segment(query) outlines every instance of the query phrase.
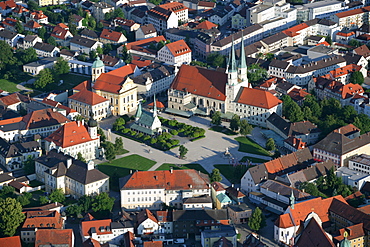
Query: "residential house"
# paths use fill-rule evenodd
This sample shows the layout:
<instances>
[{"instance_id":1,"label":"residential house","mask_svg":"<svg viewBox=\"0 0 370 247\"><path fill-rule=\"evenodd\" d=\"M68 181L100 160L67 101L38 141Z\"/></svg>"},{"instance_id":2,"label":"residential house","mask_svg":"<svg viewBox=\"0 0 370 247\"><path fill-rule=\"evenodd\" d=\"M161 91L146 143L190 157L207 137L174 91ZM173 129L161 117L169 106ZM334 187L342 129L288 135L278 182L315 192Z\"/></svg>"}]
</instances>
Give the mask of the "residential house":
<instances>
[{"instance_id":1,"label":"residential house","mask_svg":"<svg viewBox=\"0 0 370 247\"><path fill-rule=\"evenodd\" d=\"M237 245L237 233L235 227L230 225L220 225L222 226L215 227L212 229L203 230L201 233L201 241L202 247L211 247L216 245L220 239L224 239L229 240L226 242L230 242L232 247Z\"/></svg>"},{"instance_id":2,"label":"residential house","mask_svg":"<svg viewBox=\"0 0 370 247\"><path fill-rule=\"evenodd\" d=\"M349 41L355 38L355 32L348 30L344 30L346 31L337 32L334 37L336 42L339 42L337 43L348 45Z\"/></svg>"},{"instance_id":3,"label":"residential house","mask_svg":"<svg viewBox=\"0 0 370 247\"><path fill-rule=\"evenodd\" d=\"M78 15L74 14L71 16L72 24L76 25L76 28L79 29L84 28L84 18Z\"/></svg>"},{"instance_id":4,"label":"residential house","mask_svg":"<svg viewBox=\"0 0 370 247\"><path fill-rule=\"evenodd\" d=\"M111 5L105 2L98 2L92 4L92 8L91 12L95 19L98 21L104 20L106 12L107 13L112 12L114 11L114 7Z\"/></svg>"},{"instance_id":5,"label":"residential house","mask_svg":"<svg viewBox=\"0 0 370 247\"><path fill-rule=\"evenodd\" d=\"M37 22L33 20L30 20L23 25L25 30L28 31L30 31L34 33L38 33L38 31L41 27L42 29L42 25L41 25ZM40 42L42 42L41 40Z\"/></svg>"},{"instance_id":6,"label":"residential house","mask_svg":"<svg viewBox=\"0 0 370 247\"><path fill-rule=\"evenodd\" d=\"M29 13L29 17L28 15L26 18L27 23L29 20L33 20L40 24L46 24L50 23L48 21L48 16L45 15L42 10L40 10L33 12Z\"/></svg>"},{"instance_id":7,"label":"residential house","mask_svg":"<svg viewBox=\"0 0 370 247\"><path fill-rule=\"evenodd\" d=\"M339 167L348 165L348 161L352 156L364 153L366 154L370 147L369 143L370 139L370 135L366 134L361 135L353 137L347 137L346 135L353 132L354 128L350 126L345 126L337 130L335 130L329 134L323 139L317 143L313 147L313 155L316 160L320 160L324 161L329 159L333 161Z\"/></svg>"},{"instance_id":8,"label":"residential house","mask_svg":"<svg viewBox=\"0 0 370 247\"><path fill-rule=\"evenodd\" d=\"M154 95L164 92L168 90L176 74L176 68L169 66L154 63L141 70L141 74L137 76L132 78L133 82L137 85L137 90L139 95L145 95L145 97L151 97Z\"/></svg>"},{"instance_id":9,"label":"residential house","mask_svg":"<svg viewBox=\"0 0 370 247\"><path fill-rule=\"evenodd\" d=\"M140 27L140 24L137 23L132 20L125 19L120 17L117 17L112 21L114 25L114 26L118 27L122 27L123 30L127 30L125 31L128 32L128 33L137 31Z\"/></svg>"},{"instance_id":10,"label":"residential house","mask_svg":"<svg viewBox=\"0 0 370 247\"><path fill-rule=\"evenodd\" d=\"M194 170L174 170L161 171L139 171L120 179L121 207L131 210L138 208L158 209L161 208L163 203L178 208L182 208L184 198L195 197L203 195L211 195L211 190L208 184L208 179L206 179L202 173L197 172Z\"/></svg>"},{"instance_id":11,"label":"residential house","mask_svg":"<svg viewBox=\"0 0 370 247\"><path fill-rule=\"evenodd\" d=\"M155 48L158 43L162 41L165 42L166 40L164 36L156 36L158 37L149 38L142 40L137 41L128 43L126 44L127 52L131 54L132 56L136 55L137 56L142 56L149 57L155 59L157 54L157 50L152 47L153 46ZM122 51L124 46L119 46L121 47L117 48L117 53L122 55Z\"/></svg>"},{"instance_id":12,"label":"residential house","mask_svg":"<svg viewBox=\"0 0 370 247\"><path fill-rule=\"evenodd\" d=\"M65 110L65 116L70 120L75 120L75 119L79 114L77 111L66 106L61 104L60 102L56 101L58 98L58 96L57 96L53 99L56 99L54 100L48 98L44 98L41 103L42 103L47 106L49 106L52 108L57 108L63 115L64 113ZM64 100L59 100L62 101Z\"/></svg>"},{"instance_id":13,"label":"residential house","mask_svg":"<svg viewBox=\"0 0 370 247\"><path fill-rule=\"evenodd\" d=\"M352 244L352 246L360 244L360 246L362 245L366 245L366 238L367 234L365 234L364 227L363 223L359 223L351 226L348 226L344 228L338 230L339 234L339 235L334 237L334 242L343 243L348 242Z\"/></svg>"},{"instance_id":14,"label":"residential house","mask_svg":"<svg viewBox=\"0 0 370 247\"><path fill-rule=\"evenodd\" d=\"M133 74L133 77L137 75L137 67L131 64L120 67L107 73L103 73L104 69L104 65L101 61L97 59L93 64L92 69L92 73L93 91L97 94L109 100L112 107L110 112L114 115L123 115L132 112L136 111L137 107L137 87L129 76Z\"/></svg>"},{"instance_id":15,"label":"residential house","mask_svg":"<svg viewBox=\"0 0 370 247\"><path fill-rule=\"evenodd\" d=\"M154 26L153 24L148 24L146 25L141 25L135 32L135 36L136 40L141 40L154 37L157 37L157 31Z\"/></svg>"},{"instance_id":16,"label":"residential house","mask_svg":"<svg viewBox=\"0 0 370 247\"><path fill-rule=\"evenodd\" d=\"M4 21L1 22L3 26L6 30L8 30L12 32L16 32L17 31L16 29L16 25L18 21L18 20L8 17L6 17Z\"/></svg>"},{"instance_id":17,"label":"residential house","mask_svg":"<svg viewBox=\"0 0 370 247\"><path fill-rule=\"evenodd\" d=\"M203 196L184 198L183 201L183 210L194 210L211 209L213 208L213 204L212 199L209 195L201 195Z\"/></svg>"},{"instance_id":18,"label":"residential house","mask_svg":"<svg viewBox=\"0 0 370 247\"><path fill-rule=\"evenodd\" d=\"M357 48L353 50L353 53L364 57L366 60L370 60L370 49L365 45L361 45L363 46L357 47Z\"/></svg>"},{"instance_id":19,"label":"residential house","mask_svg":"<svg viewBox=\"0 0 370 247\"><path fill-rule=\"evenodd\" d=\"M230 221L228 217L226 209L220 209L218 210L175 210L172 212L173 222L173 236L176 238L186 238L190 234L194 235L198 237L203 230L208 229L214 229L220 226L225 225L229 225Z\"/></svg>"},{"instance_id":20,"label":"residential house","mask_svg":"<svg viewBox=\"0 0 370 247\"><path fill-rule=\"evenodd\" d=\"M23 38L24 39L20 38L17 43L17 48L23 49L27 49L34 46L37 42L42 42L42 39L36 35L27 35Z\"/></svg>"},{"instance_id":21,"label":"residential house","mask_svg":"<svg viewBox=\"0 0 370 247\"><path fill-rule=\"evenodd\" d=\"M139 236L159 233L161 227L156 217L150 210L146 209L144 209L137 214L137 233Z\"/></svg>"},{"instance_id":22,"label":"residential house","mask_svg":"<svg viewBox=\"0 0 370 247\"><path fill-rule=\"evenodd\" d=\"M163 62L166 64L177 66L181 66L183 64L189 64L192 60L191 54L191 50L184 40L180 40L167 44L159 50L158 50L157 54L157 58L158 60Z\"/></svg>"},{"instance_id":23,"label":"residential house","mask_svg":"<svg viewBox=\"0 0 370 247\"><path fill-rule=\"evenodd\" d=\"M35 247L41 247L51 245L61 245L65 247L74 247L74 240L75 238L72 229L38 229L36 232L35 243Z\"/></svg>"},{"instance_id":24,"label":"residential house","mask_svg":"<svg viewBox=\"0 0 370 247\"><path fill-rule=\"evenodd\" d=\"M15 32L13 32L6 30L0 30L0 40L4 41L9 45L12 47L16 47L17 43L18 43L18 39L25 37Z\"/></svg>"},{"instance_id":25,"label":"residential house","mask_svg":"<svg viewBox=\"0 0 370 247\"><path fill-rule=\"evenodd\" d=\"M64 46L69 46L69 40L74 37L73 36L71 32L69 31L69 27L62 23L60 23L56 25L51 33L51 36L55 38L55 40L59 45Z\"/></svg>"},{"instance_id":26,"label":"residential house","mask_svg":"<svg viewBox=\"0 0 370 247\"><path fill-rule=\"evenodd\" d=\"M111 115L110 108L110 104L109 99L103 98L105 97L100 96L94 92L87 90L83 90L79 92L72 95L68 98L68 106L72 109L74 109L87 119L93 112L93 119L99 121Z\"/></svg>"},{"instance_id":27,"label":"residential house","mask_svg":"<svg viewBox=\"0 0 370 247\"><path fill-rule=\"evenodd\" d=\"M7 108L16 112L19 112L26 109L26 105L31 101L29 97L20 93L16 92L5 96L0 97L0 104Z\"/></svg>"},{"instance_id":28,"label":"residential house","mask_svg":"<svg viewBox=\"0 0 370 247\"><path fill-rule=\"evenodd\" d=\"M26 137L33 136L37 134L41 136L41 137L45 137L49 135L61 126L70 120L55 110L51 109L45 109L41 110L34 111L22 117L19 117L6 120L0 120L0 137L8 141L13 142L19 141L22 137Z\"/></svg>"},{"instance_id":29,"label":"residential house","mask_svg":"<svg viewBox=\"0 0 370 247\"><path fill-rule=\"evenodd\" d=\"M249 218L252 214L252 209L248 207L245 203L240 203L242 204L232 205L228 205L227 208L229 217L231 221L235 224L242 224L247 223Z\"/></svg>"},{"instance_id":30,"label":"residential house","mask_svg":"<svg viewBox=\"0 0 370 247\"><path fill-rule=\"evenodd\" d=\"M241 191L246 194L250 194L252 192L259 192L261 184L269 178L274 177L277 175L281 176L288 173L301 170L310 166L310 162L313 158L308 148L306 148L297 151L297 152L285 155L273 160L267 162L261 165L256 166L249 169L243 176L241 180Z\"/></svg>"},{"instance_id":31,"label":"residential house","mask_svg":"<svg viewBox=\"0 0 370 247\"><path fill-rule=\"evenodd\" d=\"M100 36L100 41L104 44L109 44L107 43L114 44L118 44L123 43L127 41L127 39L123 34L123 33L107 29L104 28L101 33Z\"/></svg>"},{"instance_id":32,"label":"residential house","mask_svg":"<svg viewBox=\"0 0 370 247\"><path fill-rule=\"evenodd\" d=\"M173 227L172 212L167 210L165 211L154 211L155 217L157 219L160 226L159 231L160 234L171 234L173 231Z\"/></svg>"},{"instance_id":33,"label":"residential house","mask_svg":"<svg viewBox=\"0 0 370 247\"><path fill-rule=\"evenodd\" d=\"M54 5L60 5L69 3L65 0L38 0L36 1L37 3L40 7Z\"/></svg>"},{"instance_id":34,"label":"residential house","mask_svg":"<svg viewBox=\"0 0 370 247\"><path fill-rule=\"evenodd\" d=\"M75 35L70 41L70 49L73 51L78 51L83 53L88 54L92 51L96 51L96 50L99 46L102 47L103 45L101 42L93 40L79 36Z\"/></svg>"},{"instance_id":35,"label":"residential house","mask_svg":"<svg viewBox=\"0 0 370 247\"><path fill-rule=\"evenodd\" d=\"M94 220L82 221L81 224L81 234L83 242L87 241L89 238L93 242L97 241L98 243L103 244L108 242L114 244L120 244L123 239L125 233L129 232L133 233L134 231L133 227L127 227L120 222L114 222L110 219L106 219L98 220L92 219ZM97 245L92 245L95 246Z\"/></svg>"},{"instance_id":36,"label":"residential house","mask_svg":"<svg viewBox=\"0 0 370 247\"><path fill-rule=\"evenodd\" d=\"M7 1L2 1L0 5L0 16L5 16L9 14L15 9L17 5L14 0L5 0Z\"/></svg>"},{"instance_id":37,"label":"residential house","mask_svg":"<svg viewBox=\"0 0 370 247\"><path fill-rule=\"evenodd\" d=\"M59 128L45 139L46 143L45 149L48 151L55 149L76 158L78 157L78 153L81 153L82 157L86 160L92 160L100 157L100 140L97 131L96 120L90 119L87 124L87 127L79 121L75 122L69 122L65 124Z\"/></svg>"},{"instance_id":38,"label":"residential house","mask_svg":"<svg viewBox=\"0 0 370 247\"><path fill-rule=\"evenodd\" d=\"M7 168L8 171L12 171L22 169L26 161L30 158L35 159L41 156L42 152L40 144L36 141L24 141L17 143L10 143L4 139L0 138L0 147L1 145L0 154L0 164Z\"/></svg>"},{"instance_id":39,"label":"residential house","mask_svg":"<svg viewBox=\"0 0 370 247\"><path fill-rule=\"evenodd\" d=\"M0 173L0 187L2 190L3 186L8 186L11 182L16 180L14 176L13 178L12 172L4 172L1 168ZM1 242L1 237L0 240Z\"/></svg>"},{"instance_id":40,"label":"residential house","mask_svg":"<svg viewBox=\"0 0 370 247\"><path fill-rule=\"evenodd\" d=\"M321 131L316 125L308 121L303 121L292 123L278 115L273 112L266 121L267 128L272 130L284 139L286 139L289 137L293 137L301 139L304 142L310 144L316 143L319 138Z\"/></svg>"},{"instance_id":41,"label":"residential house","mask_svg":"<svg viewBox=\"0 0 370 247\"><path fill-rule=\"evenodd\" d=\"M21 240L26 243L35 243L36 239L36 233L38 230L49 229L63 229L64 225L64 220L60 213L56 211L26 211L25 214L26 218L24 222L21 227L20 232Z\"/></svg>"},{"instance_id":42,"label":"residential house","mask_svg":"<svg viewBox=\"0 0 370 247\"><path fill-rule=\"evenodd\" d=\"M86 38L92 40L99 41L99 35L95 31L87 29L83 29L85 30L82 30L80 34L82 36L80 37Z\"/></svg>"},{"instance_id":43,"label":"residential house","mask_svg":"<svg viewBox=\"0 0 370 247\"><path fill-rule=\"evenodd\" d=\"M102 54L99 56L101 60L104 64L106 66L118 68L125 64L123 60L119 58L104 54Z\"/></svg>"},{"instance_id":44,"label":"residential house","mask_svg":"<svg viewBox=\"0 0 370 247\"><path fill-rule=\"evenodd\" d=\"M33 47L35 50L37 55L41 57L56 57L58 54L60 50L59 48L53 45L51 45L47 43L37 42Z\"/></svg>"},{"instance_id":45,"label":"residential house","mask_svg":"<svg viewBox=\"0 0 370 247\"><path fill-rule=\"evenodd\" d=\"M35 160L36 179L44 183L46 192L51 192L56 189L62 189L63 193L68 194L76 198L78 198L84 195L96 195L105 192L109 192L109 177L97 169L94 168L94 163L91 161L87 164L72 157L56 150L50 150L47 155L42 156Z\"/></svg>"}]
</instances>

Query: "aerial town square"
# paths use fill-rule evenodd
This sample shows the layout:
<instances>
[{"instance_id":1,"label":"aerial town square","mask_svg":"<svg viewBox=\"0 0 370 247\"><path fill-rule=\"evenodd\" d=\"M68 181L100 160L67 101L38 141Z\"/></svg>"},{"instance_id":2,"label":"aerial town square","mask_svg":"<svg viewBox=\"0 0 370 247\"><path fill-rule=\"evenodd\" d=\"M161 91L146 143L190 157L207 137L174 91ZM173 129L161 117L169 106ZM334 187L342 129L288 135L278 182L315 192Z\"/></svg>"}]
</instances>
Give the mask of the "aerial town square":
<instances>
[{"instance_id":1,"label":"aerial town square","mask_svg":"<svg viewBox=\"0 0 370 247\"><path fill-rule=\"evenodd\" d=\"M0 0L0 247L308 247L370 247L370 70L370 0L66 0Z\"/></svg>"}]
</instances>

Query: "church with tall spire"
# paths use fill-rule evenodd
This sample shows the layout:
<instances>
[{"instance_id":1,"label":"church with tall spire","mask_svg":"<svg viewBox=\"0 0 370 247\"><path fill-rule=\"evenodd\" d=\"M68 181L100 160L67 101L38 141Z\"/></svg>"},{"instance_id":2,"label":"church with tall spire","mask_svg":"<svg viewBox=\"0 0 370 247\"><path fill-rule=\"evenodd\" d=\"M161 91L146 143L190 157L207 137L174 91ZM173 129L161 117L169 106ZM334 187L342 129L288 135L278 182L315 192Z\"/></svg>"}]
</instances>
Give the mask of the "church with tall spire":
<instances>
[{"instance_id":1,"label":"church with tall spire","mask_svg":"<svg viewBox=\"0 0 370 247\"><path fill-rule=\"evenodd\" d=\"M230 53L227 60L227 65L225 71L210 69L196 66L186 65L182 65L177 74L168 91L168 107L165 112L188 117L195 115L202 115L207 116L213 112L220 111L223 118L231 119L234 114L238 115L243 119L247 119L249 123L260 126L266 127L266 120L273 112L282 116L282 102L275 96L269 92L261 89L254 89L249 82L247 75L248 70L245 52L244 40L242 37L239 60L236 59L236 49L233 41Z\"/></svg>"}]
</instances>

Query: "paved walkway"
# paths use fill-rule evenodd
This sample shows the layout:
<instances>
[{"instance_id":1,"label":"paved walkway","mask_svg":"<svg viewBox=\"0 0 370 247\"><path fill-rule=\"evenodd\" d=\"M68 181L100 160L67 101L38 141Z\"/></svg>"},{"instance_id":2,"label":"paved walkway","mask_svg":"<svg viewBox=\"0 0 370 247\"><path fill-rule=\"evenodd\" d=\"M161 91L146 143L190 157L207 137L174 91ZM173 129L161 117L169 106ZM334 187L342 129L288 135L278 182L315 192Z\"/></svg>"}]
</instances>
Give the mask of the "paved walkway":
<instances>
[{"instance_id":1,"label":"paved walkway","mask_svg":"<svg viewBox=\"0 0 370 247\"><path fill-rule=\"evenodd\" d=\"M27 84L33 84L35 81L34 77L33 79L31 79L26 82L22 82L16 85L17 89L21 90L22 91L32 91L34 90L25 87L24 85Z\"/></svg>"},{"instance_id":2,"label":"paved walkway","mask_svg":"<svg viewBox=\"0 0 370 247\"><path fill-rule=\"evenodd\" d=\"M157 162L157 163L148 170L155 170L164 163L179 164L183 164L196 163L202 165L211 174L215 164L229 164L229 158L224 155L227 147L232 156L237 160L239 160L246 156L263 159L270 160L271 158L267 156L241 152L238 151L239 143L233 139L237 136L228 136L222 133L208 130L210 126L210 119L195 116L190 119L178 117L176 115L175 119L180 122L181 122L206 129L206 138L201 139L194 142L189 142L182 144L189 150L184 160L177 157L179 153L178 147L174 149L164 152L150 147L146 145L124 137L124 148L130 151L129 153L117 156L119 158L134 154L138 154L139 155ZM100 125L105 131L111 127L116 118L113 117L102 121ZM115 138L121 136L111 133L110 141L114 142ZM165 118L174 118L174 116L163 113L160 115ZM224 178L222 182L230 186L230 182ZM228 126L228 123L223 123L227 126Z\"/></svg>"}]
</instances>

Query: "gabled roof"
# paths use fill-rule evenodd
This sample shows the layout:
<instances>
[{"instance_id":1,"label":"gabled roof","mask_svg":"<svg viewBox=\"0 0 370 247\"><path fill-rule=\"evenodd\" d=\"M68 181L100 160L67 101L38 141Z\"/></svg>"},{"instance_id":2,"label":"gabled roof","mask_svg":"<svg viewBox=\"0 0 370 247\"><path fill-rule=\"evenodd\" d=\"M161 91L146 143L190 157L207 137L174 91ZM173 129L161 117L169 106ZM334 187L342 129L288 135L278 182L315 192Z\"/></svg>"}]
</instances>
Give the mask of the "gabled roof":
<instances>
[{"instance_id":1,"label":"gabled roof","mask_svg":"<svg viewBox=\"0 0 370 247\"><path fill-rule=\"evenodd\" d=\"M104 28L101 33L100 36L101 39L106 39L112 41L117 42L122 38L120 37L124 36L121 32L117 32L109 29Z\"/></svg>"},{"instance_id":2,"label":"gabled roof","mask_svg":"<svg viewBox=\"0 0 370 247\"><path fill-rule=\"evenodd\" d=\"M236 99L236 102L242 104L253 106L261 108L270 109L282 103L282 101L268 91L258 89L243 87L239 93Z\"/></svg>"},{"instance_id":3,"label":"gabled roof","mask_svg":"<svg viewBox=\"0 0 370 247\"><path fill-rule=\"evenodd\" d=\"M215 99L223 101L226 99L225 90L226 85L227 81L227 74L220 72L204 68L194 66L186 65L182 65L179 70L176 76L171 85L171 88L181 91L186 91L193 94Z\"/></svg>"},{"instance_id":4,"label":"gabled roof","mask_svg":"<svg viewBox=\"0 0 370 247\"><path fill-rule=\"evenodd\" d=\"M146 25L141 25L140 29L141 29L144 34L145 35L153 33L157 32L156 31L156 30L153 24L148 24Z\"/></svg>"},{"instance_id":5,"label":"gabled roof","mask_svg":"<svg viewBox=\"0 0 370 247\"><path fill-rule=\"evenodd\" d=\"M70 120L68 119L63 115L50 109L44 109L40 110L34 111L26 115L22 118L22 120L26 125L26 129L31 129L44 127L54 125L70 122Z\"/></svg>"},{"instance_id":6,"label":"gabled roof","mask_svg":"<svg viewBox=\"0 0 370 247\"><path fill-rule=\"evenodd\" d=\"M274 180L268 180L260 186L263 188L267 190L288 198L290 197L292 192L293 192L294 196L297 200L302 200L307 199L311 197L311 195L307 193L297 189L293 188L282 183Z\"/></svg>"},{"instance_id":7,"label":"gabled roof","mask_svg":"<svg viewBox=\"0 0 370 247\"><path fill-rule=\"evenodd\" d=\"M35 243L35 247L41 247L51 245L49 246L53 246L64 245L71 246L74 244L72 243L73 237L73 230L71 229L41 229L36 231Z\"/></svg>"},{"instance_id":8,"label":"gabled roof","mask_svg":"<svg viewBox=\"0 0 370 247\"><path fill-rule=\"evenodd\" d=\"M299 237L294 246L303 246L330 247L334 247L336 246L333 242L328 236L326 232L323 230L322 226L319 225L315 219L316 218L311 218L310 221Z\"/></svg>"},{"instance_id":9,"label":"gabled roof","mask_svg":"<svg viewBox=\"0 0 370 247\"><path fill-rule=\"evenodd\" d=\"M189 53L191 53L191 50L188 46L184 40L180 40L173 42L165 45L165 46L170 52L174 57L180 56Z\"/></svg>"},{"instance_id":10,"label":"gabled roof","mask_svg":"<svg viewBox=\"0 0 370 247\"><path fill-rule=\"evenodd\" d=\"M80 123L74 122L68 122L60 127L46 138L45 139L46 141L53 142L58 147L66 148L72 146L78 145L84 143L89 142L93 140L90 136L85 126Z\"/></svg>"},{"instance_id":11,"label":"gabled roof","mask_svg":"<svg viewBox=\"0 0 370 247\"><path fill-rule=\"evenodd\" d=\"M129 75L133 74L136 68L136 66L131 64L127 64L129 65L126 65L111 71L110 72L101 74L96 81L92 89L99 90L118 94L122 88L122 86L126 80L126 79Z\"/></svg>"},{"instance_id":12,"label":"gabled roof","mask_svg":"<svg viewBox=\"0 0 370 247\"><path fill-rule=\"evenodd\" d=\"M37 22L33 20L29 20L24 26L26 28L32 29L41 28L42 26Z\"/></svg>"},{"instance_id":13,"label":"gabled roof","mask_svg":"<svg viewBox=\"0 0 370 247\"><path fill-rule=\"evenodd\" d=\"M73 90L80 91L85 90L83 89L91 90L91 83L87 81L84 81L82 82L73 88Z\"/></svg>"},{"instance_id":14,"label":"gabled roof","mask_svg":"<svg viewBox=\"0 0 370 247\"><path fill-rule=\"evenodd\" d=\"M14 38L18 35L18 33L9 31L10 30L3 29L5 30L0 30L0 37L4 38L5 39L10 39L10 40Z\"/></svg>"},{"instance_id":15,"label":"gabled roof","mask_svg":"<svg viewBox=\"0 0 370 247\"><path fill-rule=\"evenodd\" d=\"M42 103L61 109L65 110L67 115L71 113L77 112L77 111L66 106L61 104L61 103L58 102L47 98L44 98L42 101Z\"/></svg>"},{"instance_id":16,"label":"gabled roof","mask_svg":"<svg viewBox=\"0 0 370 247\"><path fill-rule=\"evenodd\" d=\"M82 247L101 247L100 243L97 241L91 238L89 238L83 242ZM127 232L130 233L132 232Z\"/></svg>"},{"instance_id":17,"label":"gabled roof","mask_svg":"<svg viewBox=\"0 0 370 247\"><path fill-rule=\"evenodd\" d=\"M103 102L109 101L109 99L107 99L93 92L86 89L84 90L82 90L70 96L69 99L84 103L89 105L92 106L99 104Z\"/></svg>"},{"instance_id":18,"label":"gabled roof","mask_svg":"<svg viewBox=\"0 0 370 247\"><path fill-rule=\"evenodd\" d=\"M28 211L24 214L26 214L26 219L22 225L22 229L32 229L36 228L41 229L45 228L50 229L50 228L55 229L62 229L63 227L63 220L61 216L58 211Z\"/></svg>"},{"instance_id":19,"label":"gabled roof","mask_svg":"<svg viewBox=\"0 0 370 247\"><path fill-rule=\"evenodd\" d=\"M369 12L369 7L365 7L363 8L355 9L342 12L334 14L339 18L343 18L354 15L362 14L366 12Z\"/></svg>"},{"instance_id":20,"label":"gabled roof","mask_svg":"<svg viewBox=\"0 0 370 247\"><path fill-rule=\"evenodd\" d=\"M157 223L158 223L158 221L155 216L150 210L146 209L143 209L145 210L139 212L137 215L137 224L139 225L146 220L149 219L154 222Z\"/></svg>"},{"instance_id":21,"label":"gabled roof","mask_svg":"<svg viewBox=\"0 0 370 247\"><path fill-rule=\"evenodd\" d=\"M208 189L208 180L205 178L203 173L198 172L195 170L190 169L188 170L178 170L148 171L137 171L125 177L120 179L120 186L121 190L140 189L150 189L159 188L167 190L178 190L199 189Z\"/></svg>"},{"instance_id":22,"label":"gabled roof","mask_svg":"<svg viewBox=\"0 0 370 247\"><path fill-rule=\"evenodd\" d=\"M18 5L13 1L15 0L6 0L8 1L4 1L0 2L0 7L2 10L13 9Z\"/></svg>"},{"instance_id":23,"label":"gabled roof","mask_svg":"<svg viewBox=\"0 0 370 247\"><path fill-rule=\"evenodd\" d=\"M86 38L77 35L73 37L70 42L73 43L77 44L81 46L90 48L94 46L95 45L97 41Z\"/></svg>"},{"instance_id":24,"label":"gabled roof","mask_svg":"<svg viewBox=\"0 0 370 247\"><path fill-rule=\"evenodd\" d=\"M45 19L49 17L45 15L42 10L38 10L40 11L37 11L30 13L31 18L38 20Z\"/></svg>"},{"instance_id":25,"label":"gabled roof","mask_svg":"<svg viewBox=\"0 0 370 247\"><path fill-rule=\"evenodd\" d=\"M217 25L207 20L203 22L202 22L195 27L195 29L202 29L207 30L211 29L215 27L217 27Z\"/></svg>"},{"instance_id":26,"label":"gabled roof","mask_svg":"<svg viewBox=\"0 0 370 247\"><path fill-rule=\"evenodd\" d=\"M23 246L21 244L20 236L14 236L12 237L6 237L0 238L0 246L13 247L19 247Z\"/></svg>"},{"instance_id":27,"label":"gabled roof","mask_svg":"<svg viewBox=\"0 0 370 247\"><path fill-rule=\"evenodd\" d=\"M152 43L156 44L160 42L161 41L166 41L165 37L162 34L161 36L153 37L137 41L128 43L127 42L126 47L128 51L135 47L139 46L140 47L144 47L148 46Z\"/></svg>"},{"instance_id":28,"label":"gabled roof","mask_svg":"<svg viewBox=\"0 0 370 247\"><path fill-rule=\"evenodd\" d=\"M52 37L63 40L67 39L71 34L69 31L69 27L62 23L59 23L59 24L55 26L51 34Z\"/></svg>"},{"instance_id":29,"label":"gabled roof","mask_svg":"<svg viewBox=\"0 0 370 247\"><path fill-rule=\"evenodd\" d=\"M110 228L110 223L111 225L112 221L111 219L104 219L104 220L84 221L81 222L81 230L82 236L90 236L93 234L91 233L96 233L98 235L112 234L112 232Z\"/></svg>"},{"instance_id":30,"label":"gabled roof","mask_svg":"<svg viewBox=\"0 0 370 247\"><path fill-rule=\"evenodd\" d=\"M3 97L0 97L0 102L7 106L10 106L14 104L21 103L29 103L30 101L29 97L26 96L18 93L14 93Z\"/></svg>"},{"instance_id":31,"label":"gabled roof","mask_svg":"<svg viewBox=\"0 0 370 247\"><path fill-rule=\"evenodd\" d=\"M53 50L57 48L53 45L51 45L47 43L37 42L34 46L33 48L37 50L45 51L46 52L50 52L55 51Z\"/></svg>"},{"instance_id":32,"label":"gabled roof","mask_svg":"<svg viewBox=\"0 0 370 247\"><path fill-rule=\"evenodd\" d=\"M366 58L370 56L370 49L365 45L363 45L353 50L353 52L354 52L358 55L360 55Z\"/></svg>"},{"instance_id":33,"label":"gabled roof","mask_svg":"<svg viewBox=\"0 0 370 247\"><path fill-rule=\"evenodd\" d=\"M339 229L339 236L334 237L338 242L342 241L344 238L344 232L347 232L348 234L347 239L350 240L356 239L360 237L364 237L366 236L364 231L363 224L364 223L361 223L354 225L346 227L346 228Z\"/></svg>"}]
</instances>

